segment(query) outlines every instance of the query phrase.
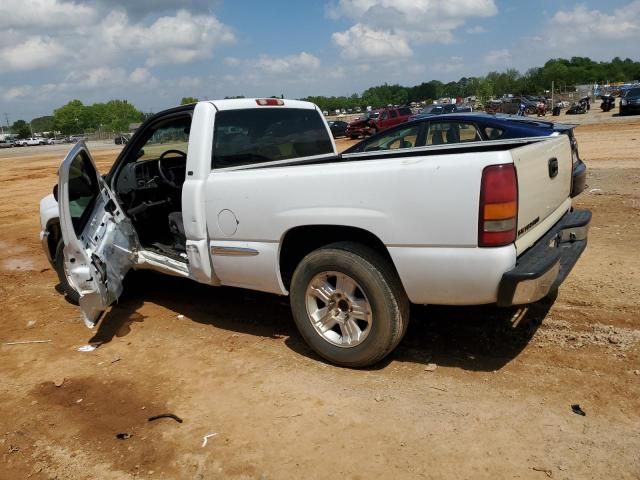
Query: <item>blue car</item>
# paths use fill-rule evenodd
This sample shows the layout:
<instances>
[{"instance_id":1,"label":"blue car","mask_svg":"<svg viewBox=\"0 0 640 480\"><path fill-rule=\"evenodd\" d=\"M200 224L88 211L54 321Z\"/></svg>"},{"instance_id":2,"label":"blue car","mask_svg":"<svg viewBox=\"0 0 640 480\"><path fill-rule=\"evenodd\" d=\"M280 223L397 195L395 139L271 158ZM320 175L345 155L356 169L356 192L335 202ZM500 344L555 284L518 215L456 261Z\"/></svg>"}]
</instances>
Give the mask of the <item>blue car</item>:
<instances>
[{"instance_id":1,"label":"blue car","mask_svg":"<svg viewBox=\"0 0 640 480\"><path fill-rule=\"evenodd\" d=\"M452 113L444 115L427 116L406 122L370 137L350 147L343 154L379 151L417 147L435 147L446 150L446 146L460 148L461 144L468 144L469 149L476 150L495 147L505 141L515 139L561 135L567 135L570 139L573 157L573 180L571 196L576 196L584 190L586 178L586 166L579 156L578 147L573 131L575 125L553 123L520 116L496 115L481 112L477 113ZM485 146L482 142L491 142Z\"/></svg>"}]
</instances>

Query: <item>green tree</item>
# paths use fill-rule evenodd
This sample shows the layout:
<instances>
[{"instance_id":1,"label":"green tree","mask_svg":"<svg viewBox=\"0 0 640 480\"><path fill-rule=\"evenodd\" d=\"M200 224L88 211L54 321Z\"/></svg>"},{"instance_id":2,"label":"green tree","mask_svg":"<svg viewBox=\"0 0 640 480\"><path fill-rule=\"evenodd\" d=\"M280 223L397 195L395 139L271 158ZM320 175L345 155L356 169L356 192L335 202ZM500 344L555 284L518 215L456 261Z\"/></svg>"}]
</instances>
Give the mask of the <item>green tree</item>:
<instances>
[{"instance_id":1,"label":"green tree","mask_svg":"<svg viewBox=\"0 0 640 480\"><path fill-rule=\"evenodd\" d=\"M198 99L194 97L188 96L187 97L183 97L180 104L183 105L195 103L199 102L198 101Z\"/></svg>"},{"instance_id":2,"label":"green tree","mask_svg":"<svg viewBox=\"0 0 640 480\"><path fill-rule=\"evenodd\" d=\"M82 132L86 128L87 116L86 108L80 100L75 99L60 107L54 111L53 118L53 128L60 131L64 134L70 134Z\"/></svg>"},{"instance_id":3,"label":"green tree","mask_svg":"<svg viewBox=\"0 0 640 480\"><path fill-rule=\"evenodd\" d=\"M26 121L22 120L18 120L13 123L11 129L12 133L17 134L18 138L23 139L31 136L31 130L30 126Z\"/></svg>"},{"instance_id":4,"label":"green tree","mask_svg":"<svg viewBox=\"0 0 640 480\"><path fill-rule=\"evenodd\" d=\"M475 90L475 95L479 98L482 103L486 103L494 94L493 84L490 80L486 79L482 79L479 83L476 92Z\"/></svg>"},{"instance_id":5,"label":"green tree","mask_svg":"<svg viewBox=\"0 0 640 480\"><path fill-rule=\"evenodd\" d=\"M39 117L32 119L31 123L31 127L34 132L42 133L43 132L52 132L53 128L53 116L42 116L44 117Z\"/></svg>"}]
</instances>

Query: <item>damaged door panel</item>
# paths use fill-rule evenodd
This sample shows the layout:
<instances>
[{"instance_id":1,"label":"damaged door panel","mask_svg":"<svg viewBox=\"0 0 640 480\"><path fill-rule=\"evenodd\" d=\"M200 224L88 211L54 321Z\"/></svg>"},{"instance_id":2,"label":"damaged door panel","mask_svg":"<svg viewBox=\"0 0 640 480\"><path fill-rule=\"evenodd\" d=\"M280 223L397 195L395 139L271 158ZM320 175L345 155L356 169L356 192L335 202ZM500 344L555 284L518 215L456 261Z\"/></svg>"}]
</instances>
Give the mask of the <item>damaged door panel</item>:
<instances>
[{"instance_id":1,"label":"damaged door panel","mask_svg":"<svg viewBox=\"0 0 640 480\"><path fill-rule=\"evenodd\" d=\"M85 144L81 141L70 151L61 165L59 173L58 196L60 223L64 246L64 259L65 273L70 283L75 286L80 294L80 305L83 322L90 328L94 326L106 308L116 300L122 292L122 279L134 264L139 243L133 226L117 204L114 196L98 172Z\"/></svg>"}]
</instances>

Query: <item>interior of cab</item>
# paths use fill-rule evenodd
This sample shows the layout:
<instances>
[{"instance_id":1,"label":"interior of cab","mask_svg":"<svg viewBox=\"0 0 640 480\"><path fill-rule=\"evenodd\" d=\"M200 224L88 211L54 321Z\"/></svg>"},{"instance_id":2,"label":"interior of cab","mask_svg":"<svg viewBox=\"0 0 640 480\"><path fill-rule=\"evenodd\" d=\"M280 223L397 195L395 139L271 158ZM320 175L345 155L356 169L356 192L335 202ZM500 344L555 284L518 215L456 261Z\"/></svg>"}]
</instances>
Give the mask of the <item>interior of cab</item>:
<instances>
[{"instance_id":1,"label":"interior of cab","mask_svg":"<svg viewBox=\"0 0 640 480\"><path fill-rule=\"evenodd\" d=\"M182 218L182 189L185 179L191 117L188 112L158 121L147 128L129 151L129 155L116 173L113 184L115 193L122 208L132 221L141 244L145 248L181 261L186 261L186 240Z\"/></svg>"}]
</instances>

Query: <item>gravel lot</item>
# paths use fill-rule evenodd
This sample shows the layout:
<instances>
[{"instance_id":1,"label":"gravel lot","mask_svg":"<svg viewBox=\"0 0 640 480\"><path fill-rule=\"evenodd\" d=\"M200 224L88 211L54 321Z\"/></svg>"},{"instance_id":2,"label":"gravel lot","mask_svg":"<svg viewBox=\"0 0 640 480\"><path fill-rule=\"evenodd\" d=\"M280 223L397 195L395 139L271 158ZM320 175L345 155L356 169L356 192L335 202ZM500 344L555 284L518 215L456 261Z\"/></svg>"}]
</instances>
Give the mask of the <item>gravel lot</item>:
<instances>
[{"instance_id":1,"label":"gravel lot","mask_svg":"<svg viewBox=\"0 0 640 480\"><path fill-rule=\"evenodd\" d=\"M638 479L640 470L640 117L615 117L592 109L587 115L566 117L584 124L576 129L581 154L590 167L589 188L575 202L594 211L589 247L554 301L541 302L521 311L480 308L415 307L406 338L390 358L372 370L346 370L323 363L305 345L293 325L287 299L243 290L209 288L188 281L146 273L130 275L124 296L93 333L81 324L77 310L55 291L56 278L39 245L38 202L52 188L66 145L0 150L0 242L3 252L0 262L0 479L232 478L411 478ZM120 149L106 143L93 151L101 170L106 171ZM79 346L98 340L105 343L90 354L76 351ZM167 418L149 422L147 417L168 412L178 415L184 423ZM5 342L49 339L49 343L9 345ZM573 414L571 404L579 404L587 416ZM116 439L118 432L132 435L127 439ZM204 446L202 436L215 433ZM341 149L353 142L339 140Z\"/></svg>"}]
</instances>

